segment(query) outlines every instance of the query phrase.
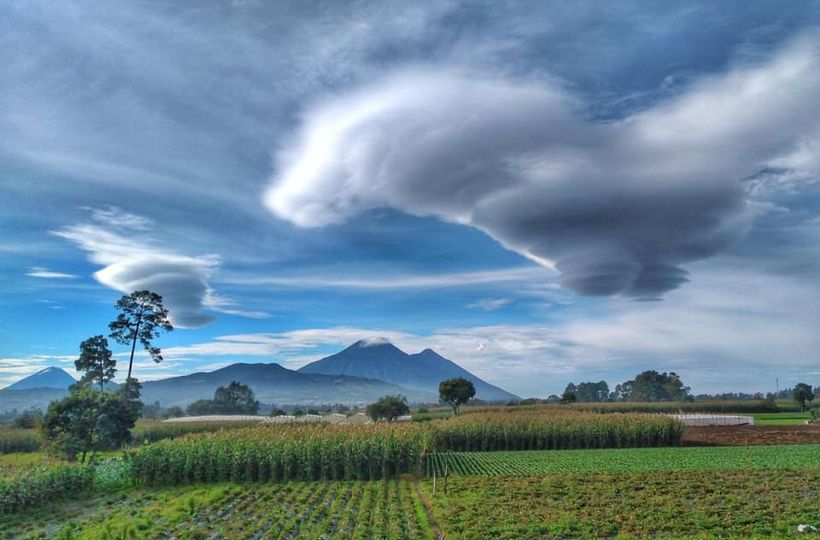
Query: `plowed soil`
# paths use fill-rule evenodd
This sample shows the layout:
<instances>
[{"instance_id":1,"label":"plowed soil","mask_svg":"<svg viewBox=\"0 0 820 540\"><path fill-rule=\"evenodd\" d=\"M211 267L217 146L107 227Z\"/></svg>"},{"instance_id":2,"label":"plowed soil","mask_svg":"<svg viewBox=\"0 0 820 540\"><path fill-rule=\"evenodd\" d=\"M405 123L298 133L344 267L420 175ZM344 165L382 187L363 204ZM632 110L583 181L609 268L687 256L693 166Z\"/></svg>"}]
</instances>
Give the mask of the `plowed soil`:
<instances>
[{"instance_id":1,"label":"plowed soil","mask_svg":"<svg viewBox=\"0 0 820 540\"><path fill-rule=\"evenodd\" d=\"M683 443L688 446L716 446L749 445L798 444L820 444L820 425L788 425L784 426L726 426L704 427L687 427L684 432Z\"/></svg>"}]
</instances>

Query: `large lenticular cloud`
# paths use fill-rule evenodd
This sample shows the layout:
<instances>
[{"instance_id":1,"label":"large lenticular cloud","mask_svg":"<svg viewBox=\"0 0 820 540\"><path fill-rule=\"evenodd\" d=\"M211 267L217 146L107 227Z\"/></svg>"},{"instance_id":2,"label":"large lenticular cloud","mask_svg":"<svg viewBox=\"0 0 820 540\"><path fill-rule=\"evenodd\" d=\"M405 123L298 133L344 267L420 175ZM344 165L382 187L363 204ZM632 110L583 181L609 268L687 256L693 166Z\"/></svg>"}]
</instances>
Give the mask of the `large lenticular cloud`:
<instances>
[{"instance_id":1,"label":"large lenticular cloud","mask_svg":"<svg viewBox=\"0 0 820 540\"><path fill-rule=\"evenodd\" d=\"M318 227L341 222L369 208L390 207L418 216L431 216L481 229L510 249L559 271L563 285L582 294L655 298L688 280L683 264L718 254L743 232L749 220L742 180L770 166L817 162L818 142L820 119L813 110L820 97L820 64L816 34L791 44L783 53L760 65L738 67L721 76L704 79L673 100L615 123L603 124L583 118L583 105L554 83L513 81L437 70L412 70L377 82L308 111L292 144L278 152L276 171L265 202L276 215L303 227Z\"/></svg>"}]
</instances>

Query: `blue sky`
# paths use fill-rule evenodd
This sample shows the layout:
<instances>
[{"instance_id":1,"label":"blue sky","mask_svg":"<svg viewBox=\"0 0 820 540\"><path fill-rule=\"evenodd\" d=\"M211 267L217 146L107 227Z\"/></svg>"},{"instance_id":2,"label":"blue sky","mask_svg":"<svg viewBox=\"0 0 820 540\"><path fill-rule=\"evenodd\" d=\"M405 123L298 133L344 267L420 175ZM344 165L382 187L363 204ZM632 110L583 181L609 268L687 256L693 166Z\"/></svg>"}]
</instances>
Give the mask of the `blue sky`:
<instances>
[{"instance_id":1,"label":"blue sky","mask_svg":"<svg viewBox=\"0 0 820 540\"><path fill-rule=\"evenodd\" d=\"M0 10L0 386L51 364L71 368L80 340L105 331L118 296L140 287L163 293L178 329L159 341L167 359L158 366L142 357L135 374L144 380L245 361L301 365L362 338L384 336L411 353L430 346L483 377L521 395L557 394L569 380L623 381L643 369L675 370L698 392L767 390L801 381L820 384L820 116L820 5L816 2L580 2L105 2L9 2Z\"/></svg>"}]
</instances>

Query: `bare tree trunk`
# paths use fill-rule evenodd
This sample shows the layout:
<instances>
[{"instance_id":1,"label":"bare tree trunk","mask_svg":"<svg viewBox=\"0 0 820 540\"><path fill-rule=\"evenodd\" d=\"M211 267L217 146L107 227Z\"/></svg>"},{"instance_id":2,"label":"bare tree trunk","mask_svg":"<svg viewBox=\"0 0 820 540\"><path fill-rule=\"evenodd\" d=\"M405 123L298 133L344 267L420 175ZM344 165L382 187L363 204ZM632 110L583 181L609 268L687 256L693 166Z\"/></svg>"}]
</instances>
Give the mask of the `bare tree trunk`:
<instances>
[{"instance_id":1,"label":"bare tree trunk","mask_svg":"<svg viewBox=\"0 0 820 540\"><path fill-rule=\"evenodd\" d=\"M134 354L135 354L135 349L139 328L141 323L141 319L142 313L139 313L138 317L134 332L130 357L128 373L126 383L126 396L130 388Z\"/></svg>"}]
</instances>

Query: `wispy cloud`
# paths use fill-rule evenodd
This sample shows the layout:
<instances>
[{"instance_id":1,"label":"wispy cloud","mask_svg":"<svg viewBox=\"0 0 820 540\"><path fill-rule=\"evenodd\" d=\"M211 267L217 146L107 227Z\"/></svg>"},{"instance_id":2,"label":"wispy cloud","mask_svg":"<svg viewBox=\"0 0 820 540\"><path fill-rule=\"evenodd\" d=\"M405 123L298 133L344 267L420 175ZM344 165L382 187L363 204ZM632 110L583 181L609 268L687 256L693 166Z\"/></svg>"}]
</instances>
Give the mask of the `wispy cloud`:
<instances>
[{"instance_id":1,"label":"wispy cloud","mask_svg":"<svg viewBox=\"0 0 820 540\"><path fill-rule=\"evenodd\" d=\"M471 308L487 311L496 311L512 303L512 299L508 298L484 298L472 303L467 306Z\"/></svg>"},{"instance_id":2,"label":"wispy cloud","mask_svg":"<svg viewBox=\"0 0 820 540\"><path fill-rule=\"evenodd\" d=\"M76 279L78 276L74 274L52 271L44 267L31 267L28 272L25 273L26 276L43 279Z\"/></svg>"},{"instance_id":3,"label":"wispy cloud","mask_svg":"<svg viewBox=\"0 0 820 540\"><path fill-rule=\"evenodd\" d=\"M331 276L262 277L223 276L218 281L225 283L258 286L269 286L299 288L377 289L431 289L529 281L545 280L555 276L545 269L527 267L518 267L498 270L432 274L400 275L376 275L352 278Z\"/></svg>"}]
</instances>

